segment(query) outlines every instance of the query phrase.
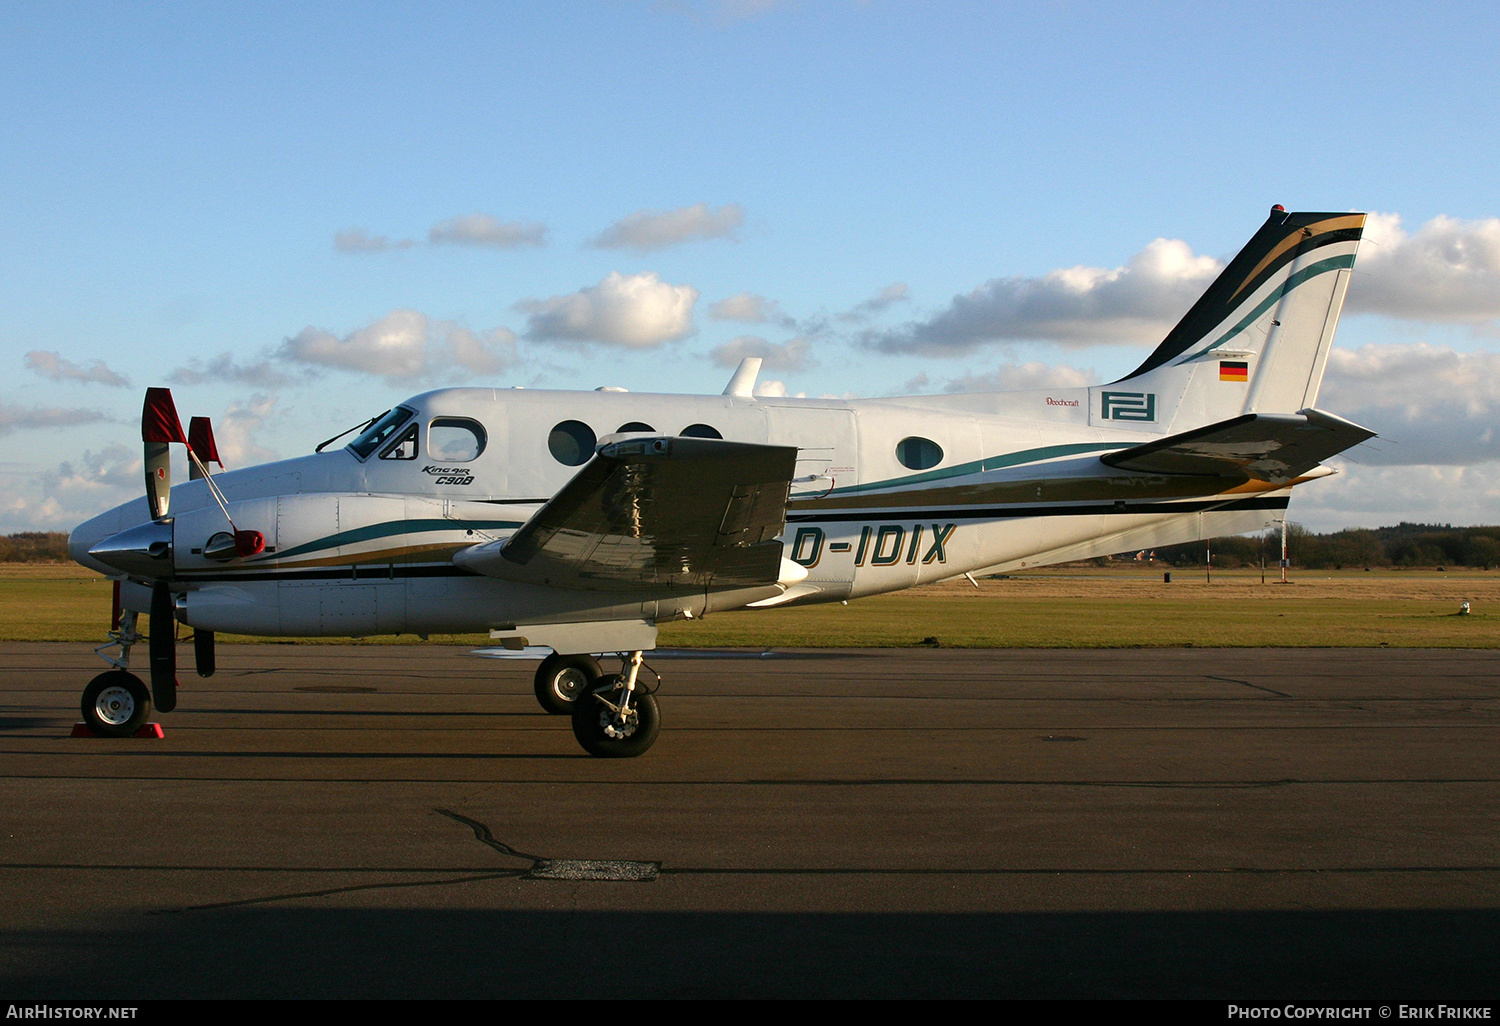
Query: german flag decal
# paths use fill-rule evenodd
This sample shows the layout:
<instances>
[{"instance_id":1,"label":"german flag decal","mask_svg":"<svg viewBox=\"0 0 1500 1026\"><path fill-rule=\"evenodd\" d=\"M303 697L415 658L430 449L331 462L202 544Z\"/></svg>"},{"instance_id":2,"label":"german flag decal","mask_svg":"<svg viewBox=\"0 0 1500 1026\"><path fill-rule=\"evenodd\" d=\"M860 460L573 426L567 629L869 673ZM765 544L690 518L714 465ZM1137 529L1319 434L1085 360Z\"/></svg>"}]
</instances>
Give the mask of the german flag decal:
<instances>
[{"instance_id":1,"label":"german flag decal","mask_svg":"<svg viewBox=\"0 0 1500 1026\"><path fill-rule=\"evenodd\" d=\"M1236 361L1220 360L1219 365L1220 381L1248 382L1248 363L1244 361Z\"/></svg>"}]
</instances>

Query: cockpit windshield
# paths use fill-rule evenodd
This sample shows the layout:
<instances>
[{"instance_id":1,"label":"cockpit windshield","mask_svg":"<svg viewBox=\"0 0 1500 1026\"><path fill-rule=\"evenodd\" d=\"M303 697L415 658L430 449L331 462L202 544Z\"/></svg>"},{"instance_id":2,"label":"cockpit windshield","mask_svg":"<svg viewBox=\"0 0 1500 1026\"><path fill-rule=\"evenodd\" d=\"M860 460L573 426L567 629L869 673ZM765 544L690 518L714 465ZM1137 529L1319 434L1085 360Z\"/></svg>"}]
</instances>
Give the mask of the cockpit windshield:
<instances>
[{"instance_id":1,"label":"cockpit windshield","mask_svg":"<svg viewBox=\"0 0 1500 1026\"><path fill-rule=\"evenodd\" d=\"M379 418L346 447L361 460L365 460L390 438L395 431L415 416L415 410L402 406L397 406Z\"/></svg>"}]
</instances>

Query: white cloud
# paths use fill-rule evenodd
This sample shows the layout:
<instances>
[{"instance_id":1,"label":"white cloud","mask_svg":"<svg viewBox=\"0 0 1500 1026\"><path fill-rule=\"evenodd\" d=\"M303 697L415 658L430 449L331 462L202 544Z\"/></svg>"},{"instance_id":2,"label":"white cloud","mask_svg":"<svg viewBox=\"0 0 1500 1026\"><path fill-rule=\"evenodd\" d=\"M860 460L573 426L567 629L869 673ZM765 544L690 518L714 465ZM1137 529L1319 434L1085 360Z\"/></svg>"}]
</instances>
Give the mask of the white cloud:
<instances>
[{"instance_id":1,"label":"white cloud","mask_svg":"<svg viewBox=\"0 0 1500 1026\"><path fill-rule=\"evenodd\" d=\"M864 343L890 353L916 352L937 355L958 355L992 342L1006 340L1039 340L1074 347L1111 343L1155 344L1189 308L1223 267L1215 258L1194 255L1188 244L1178 240L1156 239L1121 267L1110 269L1080 266L1057 270L1039 278L1015 277L991 280L967 294L954 297L948 308L930 318L893 331L866 333Z\"/></svg>"},{"instance_id":2,"label":"white cloud","mask_svg":"<svg viewBox=\"0 0 1500 1026\"><path fill-rule=\"evenodd\" d=\"M105 510L144 495L142 450L138 444L115 443L62 462L47 471L26 470L8 475L12 478L0 492L0 531L68 530ZM254 437L274 412L274 400L257 394L247 402L234 404L213 421L217 445L228 469L235 469L277 458L277 454L256 443ZM172 475L179 483L188 478L183 448L174 445Z\"/></svg>"},{"instance_id":3,"label":"white cloud","mask_svg":"<svg viewBox=\"0 0 1500 1026\"><path fill-rule=\"evenodd\" d=\"M427 369L426 355L428 320L422 313L410 310L396 310L372 324L340 339L328 331L309 327L285 341L278 355L292 361L361 372L397 379L417 377Z\"/></svg>"},{"instance_id":4,"label":"white cloud","mask_svg":"<svg viewBox=\"0 0 1500 1026\"><path fill-rule=\"evenodd\" d=\"M278 459L276 452L259 445L253 437L274 410L276 400L263 394L254 394L248 401L233 403L214 424L215 441L226 468L237 469Z\"/></svg>"},{"instance_id":5,"label":"white cloud","mask_svg":"<svg viewBox=\"0 0 1500 1026\"><path fill-rule=\"evenodd\" d=\"M638 211L616 222L593 239L590 244L597 248L623 248L644 252L661 249L689 241L730 237L743 221L743 211L739 205L731 203L712 211L705 202L668 211Z\"/></svg>"},{"instance_id":6,"label":"white cloud","mask_svg":"<svg viewBox=\"0 0 1500 1026\"><path fill-rule=\"evenodd\" d=\"M774 344L756 336L743 335L712 349L710 356L713 362L722 366L737 366L745 357L760 357L766 370L800 371L816 365L810 358L810 344L806 338L795 338L783 344Z\"/></svg>"},{"instance_id":7,"label":"white cloud","mask_svg":"<svg viewBox=\"0 0 1500 1026\"><path fill-rule=\"evenodd\" d=\"M1294 491L1288 518L1316 532L1325 533L1349 527L1380 527L1404 522L1467 525L1492 525L1500 521L1500 463L1491 462L1475 466L1388 466L1348 465L1337 476L1301 485Z\"/></svg>"},{"instance_id":8,"label":"white cloud","mask_svg":"<svg viewBox=\"0 0 1500 1026\"><path fill-rule=\"evenodd\" d=\"M434 321L416 310L395 310L368 326L340 338L323 329L309 327L285 340L276 356L292 362L334 368L379 376L394 381L408 380L441 373L456 366L478 374L493 373L515 362L514 334L502 327L477 335L448 321Z\"/></svg>"},{"instance_id":9,"label":"white cloud","mask_svg":"<svg viewBox=\"0 0 1500 1026\"><path fill-rule=\"evenodd\" d=\"M1363 464L1392 465L1459 465L1500 460L1500 353L1463 351L1425 344L1366 345L1354 350L1333 348L1317 406L1379 432L1382 437L1360 446L1351 456Z\"/></svg>"},{"instance_id":10,"label":"white cloud","mask_svg":"<svg viewBox=\"0 0 1500 1026\"><path fill-rule=\"evenodd\" d=\"M1039 361L1003 364L989 373L971 373L948 381L943 388L947 392L980 392L1085 387L1097 380L1093 369L1080 369L1064 364L1050 364Z\"/></svg>"},{"instance_id":11,"label":"white cloud","mask_svg":"<svg viewBox=\"0 0 1500 1026\"><path fill-rule=\"evenodd\" d=\"M446 220L432 227L429 232L429 241L433 244L450 244L502 248L514 248L524 246L541 246L545 244L546 226L536 222L503 222L488 214L476 213Z\"/></svg>"},{"instance_id":12,"label":"white cloud","mask_svg":"<svg viewBox=\"0 0 1500 1026\"><path fill-rule=\"evenodd\" d=\"M0 437L18 431L60 427L69 427L108 420L106 415L96 410L76 408L44 408L15 406L0 402Z\"/></svg>"},{"instance_id":13,"label":"white cloud","mask_svg":"<svg viewBox=\"0 0 1500 1026\"><path fill-rule=\"evenodd\" d=\"M181 385L195 385L213 382L224 382L266 388L281 387L292 383L295 379L277 370L269 360L262 360L252 364L242 365L235 362L231 353L226 352L206 362L195 358L170 373L166 379L169 383Z\"/></svg>"},{"instance_id":14,"label":"white cloud","mask_svg":"<svg viewBox=\"0 0 1500 1026\"><path fill-rule=\"evenodd\" d=\"M337 232L333 242L338 251L348 253L360 253L379 252L395 249L407 249L415 246L416 242L410 239L392 240L384 236L371 236L365 229L356 227Z\"/></svg>"},{"instance_id":15,"label":"white cloud","mask_svg":"<svg viewBox=\"0 0 1500 1026\"><path fill-rule=\"evenodd\" d=\"M716 320L726 320L747 323L763 323L774 320L779 320L783 317L776 303L761 296L746 292L742 292L712 304L709 308L709 316Z\"/></svg>"},{"instance_id":16,"label":"white cloud","mask_svg":"<svg viewBox=\"0 0 1500 1026\"><path fill-rule=\"evenodd\" d=\"M503 327L494 329L478 334L457 326L451 326L447 329L445 341L449 359L453 365L475 374L484 375L499 373L517 361L515 333Z\"/></svg>"},{"instance_id":17,"label":"white cloud","mask_svg":"<svg viewBox=\"0 0 1500 1026\"><path fill-rule=\"evenodd\" d=\"M1368 219L1347 301L1347 310L1423 321L1468 323L1488 321L1500 316L1500 217L1466 223L1443 215L1433 219L1409 236L1402 227L1399 215L1372 213Z\"/></svg>"},{"instance_id":18,"label":"white cloud","mask_svg":"<svg viewBox=\"0 0 1500 1026\"><path fill-rule=\"evenodd\" d=\"M111 386L128 386L128 379L109 369L101 360L95 360L86 368L73 363L54 351L32 350L25 355L25 363L28 368L51 380L61 382L71 381L85 383L96 383Z\"/></svg>"},{"instance_id":19,"label":"white cloud","mask_svg":"<svg viewBox=\"0 0 1500 1026\"><path fill-rule=\"evenodd\" d=\"M691 314L699 293L693 286L664 284L653 271L628 276L613 271L599 283L568 295L524 302L517 307L528 314L527 338L546 341L598 342L643 350L685 337L695 330Z\"/></svg>"},{"instance_id":20,"label":"white cloud","mask_svg":"<svg viewBox=\"0 0 1500 1026\"><path fill-rule=\"evenodd\" d=\"M76 490L91 491L102 489L122 490L128 493L121 501L144 493L143 460L141 448L115 443L97 452L87 451L78 459L61 463L54 478L60 491Z\"/></svg>"},{"instance_id":21,"label":"white cloud","mask_svg":"<svg viewBox=\"0 0 1500 1026\"><path fill-rule=\"evenodd\" d=\"M86 452L79 458L63 462L54 470L43 473L20 473L0 491L0 530L11 531L38 530L70 530L83 521L111 507L144 495L142 450L116 443L99 452Z\"/></svg>"},{"instance_id":22,"label":"white cloud","mask_svg":"<svg viewBox=\"0 0 1500 1026\"><path fill-rule=\"evenodd\" d=\"M840 315L840 320L847 322L856 322L865 321L889 308L897 303L910 301L909 288L905 283L898 282L887 286L873 297L858 304L850 310Z\"/></svg>"},{"instance_id":23,"label":"white cloud","mask_svg":"<svg viewBox=\"0 0 1500 1026\"><path fill-rule=\"evenodd\" d=\"M779 380L765 380L757 383L754 389L754 396L766 398L806 398L806 392L790 393L784 382Z\"/></svg>"}]
</instances>

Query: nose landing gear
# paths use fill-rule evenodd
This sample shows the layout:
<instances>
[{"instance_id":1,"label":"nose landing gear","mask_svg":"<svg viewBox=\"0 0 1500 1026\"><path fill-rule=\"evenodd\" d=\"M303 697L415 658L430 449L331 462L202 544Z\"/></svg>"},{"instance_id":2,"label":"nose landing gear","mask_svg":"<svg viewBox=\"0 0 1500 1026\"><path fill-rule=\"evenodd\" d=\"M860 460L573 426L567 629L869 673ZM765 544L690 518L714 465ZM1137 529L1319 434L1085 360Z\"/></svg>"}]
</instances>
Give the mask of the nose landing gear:
<instances>
[{"instance_id":1,"label":"nose landing gear","mask_svg":"<svg viewBox=\"0 0 1500 1026\"><path fill-rule=\"evenodd\" d=\"M125 670L116 669L104 672L93 679L82 694L81 711L84 722L93 733L105 737L128 737L134 734L146 723L151 711L150 691L139 678Z\"/></svg>"},{"instance_id":2,"label":"nose landing gear","mask_svg":"<svg viewBox=\"0 0 1500 1026\"><path fill-rule=\"evenodd\" d=\"M141 679L129 671L131 648L144 638L137 630L138 614L132 611L121 611L119 599L119 582L114 585L114 609L108 641L94 650L112 669L98 675L87 686L81 695L80 709L85 726L96 736L118 738L134 736L146 723L153 708L151 691ZM119 656L111 655L108 650L118 646Z\"/></svg>"}]
</instances>

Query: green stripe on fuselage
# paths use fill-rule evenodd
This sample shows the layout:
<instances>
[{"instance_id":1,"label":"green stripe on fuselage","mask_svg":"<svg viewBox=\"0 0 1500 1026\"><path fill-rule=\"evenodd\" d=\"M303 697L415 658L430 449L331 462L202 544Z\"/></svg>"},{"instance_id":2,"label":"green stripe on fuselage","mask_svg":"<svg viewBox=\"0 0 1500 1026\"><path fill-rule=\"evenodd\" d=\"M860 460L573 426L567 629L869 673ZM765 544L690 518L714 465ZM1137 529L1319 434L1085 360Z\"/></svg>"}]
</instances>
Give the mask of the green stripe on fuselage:
<instances>
[{"instance_id":1,"label":"green stripe on fuselage","mask_svg":"<svg viewBox=\"0 0 1500 1026\"><path fill-rule=\"evenodd\" d=\"M260 557L253 562L272 562L317 551L404 534L466 530L494 530L519 528L522 521L480 521L437 519L416 520L387 522L350 530Z\"/></svg>"},{"instance_id":2,"label":"green stripe on fuselage","mask_svg":"<svg viewBox=\"0 0 1500 1026\"><path fill-rule=\"evenodd\" d=\"M1086 453L1126 448L1135 443L1129 442L1115 442L1109 443L1089 442L1047 446L988 457L947 468L929 471L904 477L834 489L826 495L846 495L884 488L919 484Z\"/></svg>"}]
</instances>

